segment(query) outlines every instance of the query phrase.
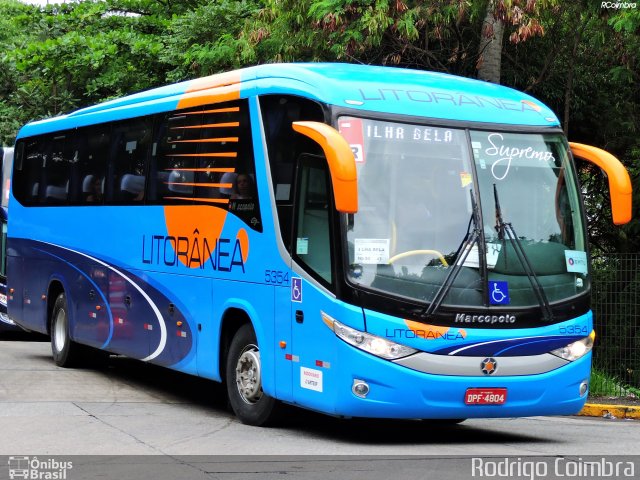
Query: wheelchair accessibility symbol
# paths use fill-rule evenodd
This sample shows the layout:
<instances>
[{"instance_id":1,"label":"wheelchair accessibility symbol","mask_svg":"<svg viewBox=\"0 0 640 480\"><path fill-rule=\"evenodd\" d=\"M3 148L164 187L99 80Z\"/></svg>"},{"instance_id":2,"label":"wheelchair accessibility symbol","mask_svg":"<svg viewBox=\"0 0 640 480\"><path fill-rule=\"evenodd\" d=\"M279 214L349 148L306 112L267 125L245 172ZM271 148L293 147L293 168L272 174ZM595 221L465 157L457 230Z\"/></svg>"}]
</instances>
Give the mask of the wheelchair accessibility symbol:
<instances>
[{"instance_id":1,"label":"wheelchair accessibility symbol","mask_svg":"<svg viewBox=\"0 0 640 480\"><path fill-rule=\"evenodd\" d=\"M504 281L489 281L489 285L490 305L506 305L510 304L510 301L508 287L508 282Z\"/></svg>"},{"instance_id":2,"label":"wheelchair accessibility symbol","mask_svg":"<svg viewBox=\"0 0 640 480\"><path fill-rule=\"evenodd\" d=\"M294 302L302 302L302 279L299 277L292 277L291 292L291 300Z\"/></svg>"}]
</instances>

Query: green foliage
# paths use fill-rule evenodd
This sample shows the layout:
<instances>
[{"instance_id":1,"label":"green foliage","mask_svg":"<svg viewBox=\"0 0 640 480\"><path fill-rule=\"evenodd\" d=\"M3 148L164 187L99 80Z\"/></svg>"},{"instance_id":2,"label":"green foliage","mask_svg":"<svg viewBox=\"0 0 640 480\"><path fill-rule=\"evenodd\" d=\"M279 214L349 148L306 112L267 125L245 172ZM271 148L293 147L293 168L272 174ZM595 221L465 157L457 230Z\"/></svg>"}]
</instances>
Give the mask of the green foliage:
<instances>
[{"instance_id":1,"label":"green foliage","mask_svg":"<svg viewBox=\"0 0 640 480\"><path fill-rule=\"evenodd\" d=\"M221 0L213 2L207 2L180 16L175 16L169 26L167 34L164 39L167 47L160 55L160 60L171 68L168 74L168 80L175 81L206 75L243 66L256 60L251 48L247 51L247 39L242 36L243 30L250 20L255 17L263 6L261 0Z\"/></svg>"},{"instance_id":2,"label":"green foliage","mask_svg":"<svg viewBox=\"0 0 640 480\"><path fill-rule=\"evenodd\" d=\"M640 397L640 389L626 385L616 378L607 373L593 367L591 374L589 389L589 395L597 397L626 397L636 399Z\"/></svg>"},{"instance_id":3,"label":"green foliage","mask_svg":"<svg viewBox=\"0 0 640 480\"><path fill-rule=\"evenodd\" d=\"M31 118L25 115L19 103L12 101L13 94L19 89L19 74L10 54L14 50L28 45L30 35L23 30L21 22L32 15L37 9L14 0L2 0L0 4L0 145L11 145L20 126Z\"/></svg>"},{"instance_id":4,"label":"green foliage","mask_svg":"<svg viewBox=\"0 0 640 480\"><path fill-rule=\"evenodd\" d=\"M17 39L3 58L3 63L10 66L12 84L2 77L2 85L9 85L7 108L14 106L21 108L20 118L24 120L54 115L109 98L145 89L165 81L165 72L158 59L164 48L164 37L173 14L184 13L187 2L160 2L148 0L110 0L99 2L88 1L50 6L16 14L12 17Z\"/></svg>"}]
</instances>

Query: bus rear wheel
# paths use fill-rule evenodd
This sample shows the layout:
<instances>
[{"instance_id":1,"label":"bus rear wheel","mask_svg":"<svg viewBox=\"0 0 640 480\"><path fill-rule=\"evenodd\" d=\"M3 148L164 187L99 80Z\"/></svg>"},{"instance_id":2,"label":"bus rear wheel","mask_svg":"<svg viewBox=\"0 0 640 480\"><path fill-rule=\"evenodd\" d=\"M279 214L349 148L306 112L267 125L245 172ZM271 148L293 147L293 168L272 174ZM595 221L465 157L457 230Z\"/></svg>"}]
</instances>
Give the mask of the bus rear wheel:
<instances>
[{"instance_id":1,"label":"bus rear wheel","mask_svg":"<svg viewBox=\"0 0 640 480\"><path fill-rule=\"evenodd\" d=\"M62 293L57 296L52 312L51 319L51 343L54 362L61 367L71 367L77 365L80 359L81 354L80 349L81 346L72 341L69 334L69 320L66 294Z\"/></svg>"},{"instance_id":2,"label":"bus rear wheel","mask_svg":"<svg viewBox=\"0 0 640 480\"><path fill-rule=\"evenodd\" d=\"M245 324L235 334L230 345L226 362L226 383L229 402L235 414L242 423L255 426L263 426L273 422L276 418L277 412L279 406L277 401L262 391L260 352L254 330L250 324Z\"/></svg>"}]
</instances>

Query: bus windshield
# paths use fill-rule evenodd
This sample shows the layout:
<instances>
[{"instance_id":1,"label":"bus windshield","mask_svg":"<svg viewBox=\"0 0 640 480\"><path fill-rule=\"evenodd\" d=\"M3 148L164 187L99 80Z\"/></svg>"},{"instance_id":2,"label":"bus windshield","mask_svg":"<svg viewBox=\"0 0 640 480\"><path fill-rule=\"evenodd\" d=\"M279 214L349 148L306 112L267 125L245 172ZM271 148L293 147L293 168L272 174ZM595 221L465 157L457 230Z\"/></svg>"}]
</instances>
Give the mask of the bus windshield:
<instances>
[{"instance_id":1,"label":"bus windshield","mask_svg":"<svg viewBox=\"0 0 640 480\"><path fill-rule=\"evenodd\" d=\"M354 150L358 172L359 212L347 217L348 273L350 281L363 287L427 303L432 301L453 267L458 263L459 270L443 301L444 305L523 307L541 305L540 295L536 293L536 284L547 302L555 302L586 292L588 287L586 244L577 185L564 137L558 133L512 133L407 124L341 116L338 127ZM464 243L473 229L479 233L473 244Z\"/></svg>"}]
</instances>

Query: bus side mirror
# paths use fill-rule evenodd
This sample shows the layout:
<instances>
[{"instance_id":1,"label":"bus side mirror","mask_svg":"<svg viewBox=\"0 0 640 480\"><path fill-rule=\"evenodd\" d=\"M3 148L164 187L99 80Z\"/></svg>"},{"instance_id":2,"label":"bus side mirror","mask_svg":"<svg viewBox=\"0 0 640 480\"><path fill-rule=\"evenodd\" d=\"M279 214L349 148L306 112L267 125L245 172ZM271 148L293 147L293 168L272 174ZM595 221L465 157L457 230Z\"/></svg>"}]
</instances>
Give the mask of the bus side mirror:
<instances>
[{"instance_id":1,"label":"bus side mirror","mask_svg":"<svg viewBox=\"0 0 640 480\"><path fill-rule=\"evenodd\" d=\"M292 122L293 129L297 132L310 138L322 147L328 163L334 194L336 209L342 213L356 213L358 209L357 174L354 154L349 145L342 135L331 126L318 122L304 121Z\"/></svg>"},{"instance_id":2,"label":"bus side mirror","mask_svg":"<svg viewBox=\"0 0 640 480\"><path fill-rule=\"evenodd\" d=\"M626 169L616 157L609 153L601 149L592 146L571 142L568 143L574 156L590 162L596 165L605 172L608 178L611 202L613 222L617 225L627 224L631 219L632 215L632 187L630 178Z\"/></svg>"}]
</instances>

